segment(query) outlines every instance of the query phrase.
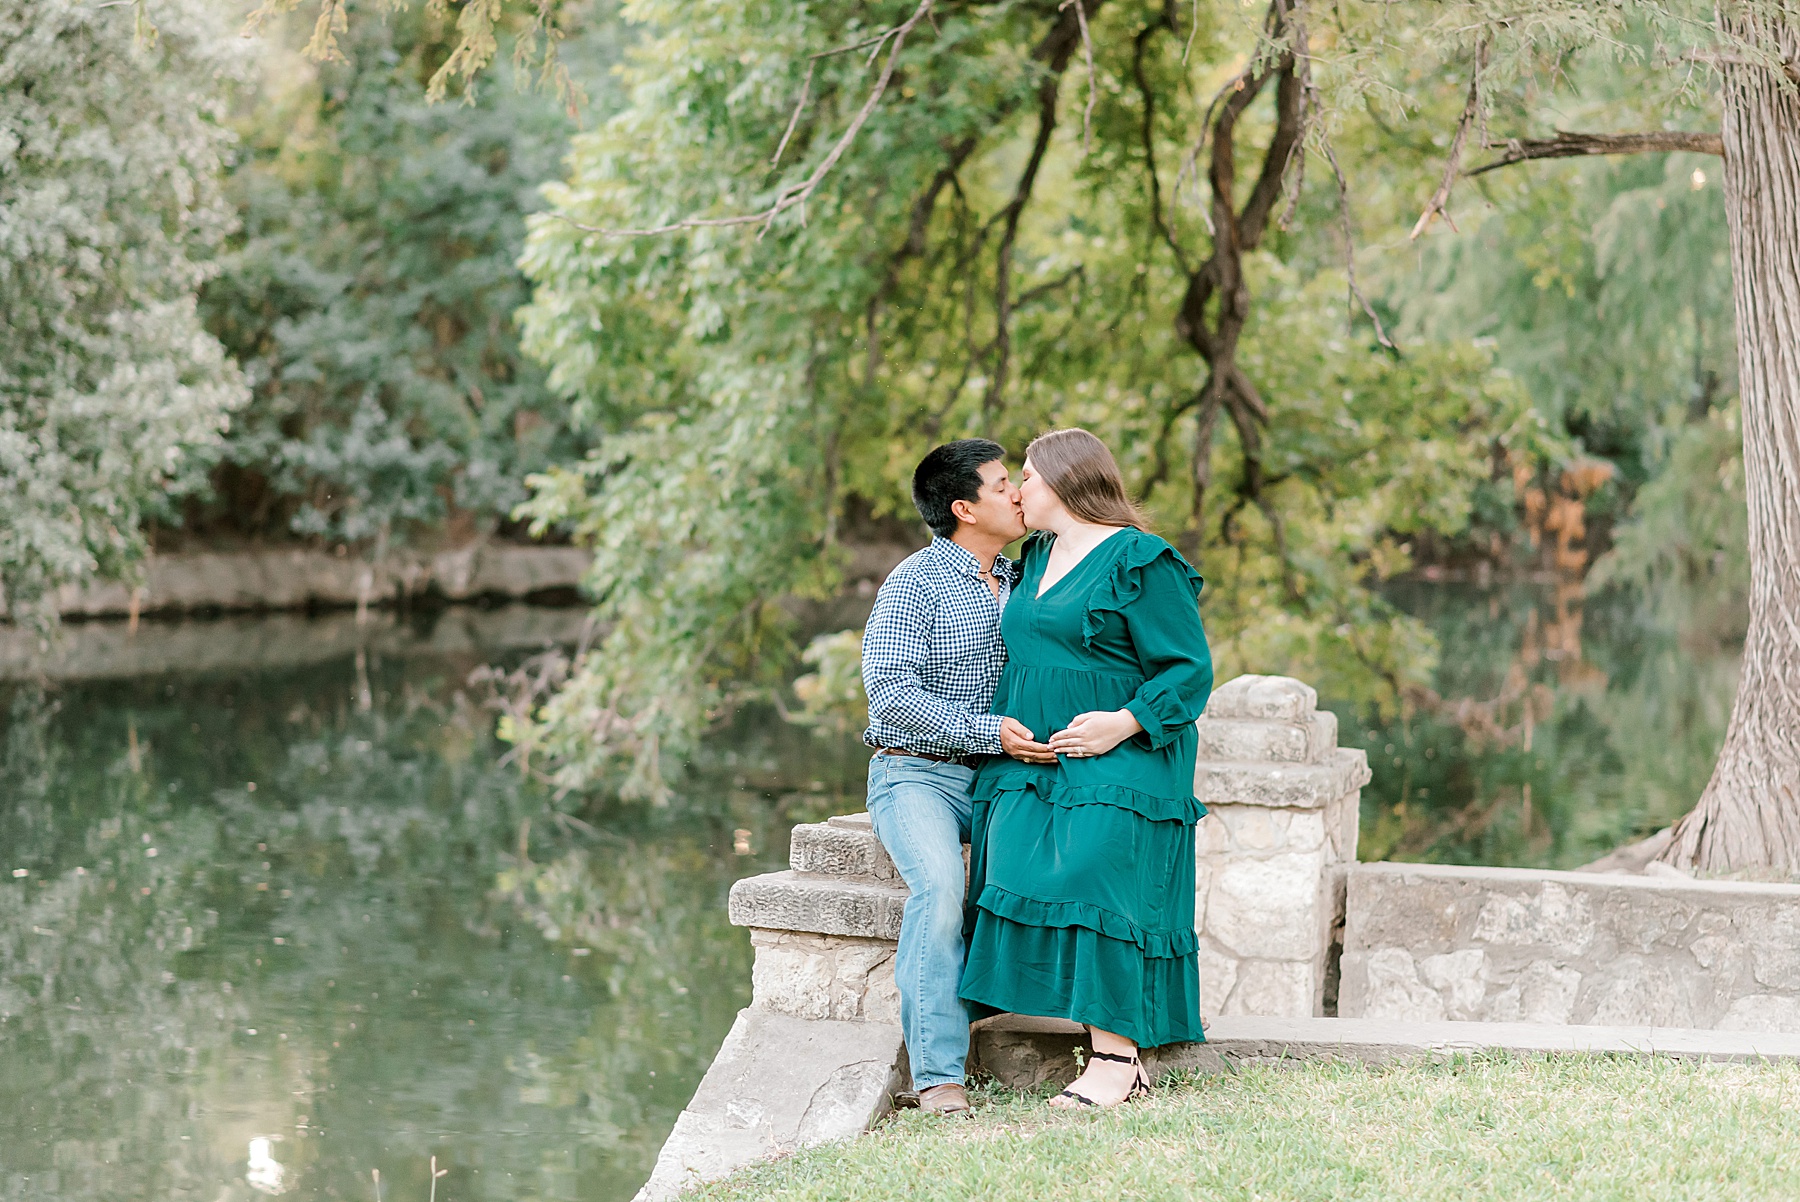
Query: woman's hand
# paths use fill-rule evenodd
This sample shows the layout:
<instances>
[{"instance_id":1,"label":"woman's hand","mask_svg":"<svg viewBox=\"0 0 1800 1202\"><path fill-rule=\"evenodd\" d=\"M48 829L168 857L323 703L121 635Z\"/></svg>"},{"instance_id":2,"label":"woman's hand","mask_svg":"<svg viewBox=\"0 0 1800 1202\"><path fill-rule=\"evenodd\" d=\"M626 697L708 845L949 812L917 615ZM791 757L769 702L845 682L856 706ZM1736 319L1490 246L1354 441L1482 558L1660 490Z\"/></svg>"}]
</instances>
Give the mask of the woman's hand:
<instances>
[{"instance_id":1,"label":"woman's hand","mask_svg":"<svg viewBox=\"0 0 1800 1202\"><path fill-rule=\"evenodd\" d=\"M1127 709L1108 712L1089 712L1078 715L1061 731L1053 735L1049 742L1050 750L1060 756L1087 758L1105 754L1126 739L1143 730L1142 725Z\"/></svg>"}]
</instances>

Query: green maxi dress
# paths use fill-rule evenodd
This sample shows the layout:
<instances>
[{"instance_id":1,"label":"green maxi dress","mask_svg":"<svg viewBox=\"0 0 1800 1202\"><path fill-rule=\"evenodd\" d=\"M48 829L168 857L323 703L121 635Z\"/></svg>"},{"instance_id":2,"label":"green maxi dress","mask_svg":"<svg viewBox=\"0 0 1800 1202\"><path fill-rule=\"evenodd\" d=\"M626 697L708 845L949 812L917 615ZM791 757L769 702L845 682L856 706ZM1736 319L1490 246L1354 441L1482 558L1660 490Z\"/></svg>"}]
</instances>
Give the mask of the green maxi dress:
<instances>
[{"instance_id":1,"label":"green maxi dress","mask_svg":"<svg viewBox=\"0 0 1800 1202\"><path fill-rule=\"evenodd\" d=\"M1145 1047L1201 1039L1195 910L1194 825L1205 811L1193 793L1199 716L1212 688L1212 664L1196 605L1203 580L1172 546L1154 535L1127 528L1107 538L1041 597L1037 594L1054 536L1036 535L1025 544L1022 579L1003 612L1001 628L1008 655L991 712L1016 718L1043 741L1082 712L1129 709L1145 729L1104 755L1036 765L998 756L984 761L975 778L964 997L979 1018L997 1011L1066 1018L1124 1036Z\"/></svg>"}]
</instances>

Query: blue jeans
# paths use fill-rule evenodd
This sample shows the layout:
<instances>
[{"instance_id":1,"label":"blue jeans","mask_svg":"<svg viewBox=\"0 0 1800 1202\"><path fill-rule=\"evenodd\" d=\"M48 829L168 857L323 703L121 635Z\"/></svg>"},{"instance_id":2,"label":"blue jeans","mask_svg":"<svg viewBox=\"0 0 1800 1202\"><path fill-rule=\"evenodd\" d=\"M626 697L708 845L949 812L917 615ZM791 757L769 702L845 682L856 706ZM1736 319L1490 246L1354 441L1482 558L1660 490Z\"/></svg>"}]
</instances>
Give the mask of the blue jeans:
<instances>
[{"instance_id":1,"label":"blue jeans","mask_svg":"<svg viewBox=\"0 0 1800 1202\"><path fill-rule=\"evenodd\" d=\"M962 1081L970 1039L970 1015L959 994L965 955L963 913L966 879L963 845L970 835L972 768L907 756L875 755L869 767L867 806L875 832L910 891L904 912L895 965L903 1030L915 1089Z\"/></svg>"}]
</instances>

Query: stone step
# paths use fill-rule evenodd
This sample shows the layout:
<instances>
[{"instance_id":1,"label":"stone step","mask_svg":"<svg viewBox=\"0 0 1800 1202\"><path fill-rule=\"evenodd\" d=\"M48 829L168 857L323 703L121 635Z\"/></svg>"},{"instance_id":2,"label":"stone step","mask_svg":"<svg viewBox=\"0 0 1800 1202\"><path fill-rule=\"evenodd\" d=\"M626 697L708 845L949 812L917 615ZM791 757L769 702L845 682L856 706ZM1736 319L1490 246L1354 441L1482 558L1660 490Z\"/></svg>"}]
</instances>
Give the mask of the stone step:
<instances>
[{"instance_id":1,"label":"stone step","mask_svg":"<svg viewBox=\"0 0 1800 1202\"><path fill-rule=\"evenodd\" d=\"M1315 763L1322 761L1337 745L1338 722L1336 714L1330 711L1315 711L1299 722L1202 716L1196 725L1199 736L1198 758L1202 761L1256 761Z\"/></svg>"},{"instance_id":2,"label":"stone step","mask_svg":"<svg viewBox=\"0 0 1800 1202\"><path fill-rule=\"evenodd\" d=\"M790 866L794 871L878 883L897 884L899 879L894 864L874 834L866 814L834 817L823 823L796 825L792 830L790 848Z\"/></svg>"},{"instance_id":3,"label":"stone step","mask_svg":"<svg viewBox=\"0 0 1800 1202\"><path fill-rule=\"evenodd\" d=\"M1320 764L1297 764L1263 761L1201 761L1197 764L1195 794L1204 805L1232 804L1304 809L1321 808L1367 783L1371 776L1364 750L1340 748L1329 753Z\"/></svg>"},{"instance_id":4,"label":"stone step","mask_svg":"<svg viewBox=\"0 0 1800 1202\"><path fill-rule=\"evenodd\" d=\"M908 1082L902 1033L898 1024L804 1019L751 1008L740 1012L710 1068L662 1148L650 1178L634 1202L671 1202L699 1183L719 1179L748 1164L815 1144L854 1136L870 1128L890 1110L892 1094Z\"/></svg>"},{"instance_id":5,"label":"stone step","mask_svg":"<svg viewBox=\"0 0 1800 1202\"><path fill-rule=\"evenodd\" d=\"M729 892L728 917L734 925L764 929L897 940L908 892L905 887L787 870L737 881Z\"/></svg>"},{"instance_id":6,"label":"stone step","mask_svg":"<svg viewBox=\"0 0 1800 1202\"><path fill-rule=\"evenodd\" d=\"M1716 1062L1800 1061L1800 1035L1702 1029L1438 1021L1220 1016L1205 1020L1206 1043L1174 1044L1147 1053L1146 1061L1155 1073L1186 1069L1209 1073L1228 1071L1245 1064L1272 1065L1317 1061L1348 1061L1372 1065L1484 1052L1649 1055ZM976 1024L971 1042L976 1063L1007 1087L1022 1088L1068 1083L1077 1073L1073 1049L1088 1045L1084 1028L1061 1020L1003 1014Z\"/></svg>"}]
</instances>

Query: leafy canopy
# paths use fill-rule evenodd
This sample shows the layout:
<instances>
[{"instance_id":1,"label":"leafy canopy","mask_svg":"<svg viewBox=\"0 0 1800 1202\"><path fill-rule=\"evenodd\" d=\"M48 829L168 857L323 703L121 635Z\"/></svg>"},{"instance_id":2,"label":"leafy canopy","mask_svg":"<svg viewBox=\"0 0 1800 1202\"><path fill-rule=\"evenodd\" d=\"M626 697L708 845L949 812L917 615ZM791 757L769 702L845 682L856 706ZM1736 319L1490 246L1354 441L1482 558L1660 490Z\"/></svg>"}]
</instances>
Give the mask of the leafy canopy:
<instances>
[{"instance_id":1,"label":"leafy canopy","mask_svg":"<svg viewBox=\"0 0 1800 1202\"><path fill-rule=\"evenodd\" d=\"M1464 528L1497 452L1536 461L1557 443L1489 353L1466 342L1425 340L1396 358L1345 311L1334 186L1316 181L1299 196L1293 226L1243 262L1252 307L1237 360L1268 404L1269 421L1201 427L1194 399L1208 368L1176 317L1210 239L1204 207L1169 204L1177 190L1206 199L1207 179L1181 166L1216 94L1258 60L1263 32L1226 11L1179 12L1140 2L1086 5L1096 63L1091 137L1076 12L1046 3L945 6L911 34L892 88L815 193L763 226L689 229L649 239L604 232L757 212L816 168L863 106L884 59L827 51L867 43L917 9L761 4L704 7L640 0L624 10L642 33L622 72L629 104L574 145L568 180L547 189L555 212L535 219L523 262L538 288L523 315L528 349L550 365L550 384L598 415L601 444L583 465L537 476L527 512L540 528L568 523L598 551L590 580L609 631L541 712L508 728L568 786L594 780L625 756L627 792L655 793L663 759L686 753L706 721L747 683L767 682L786 637L775 597L824 594L840 581L844 524L863 515L911 524L904 480L933 440L988 434L1016 447L1050 425L1085 424L1107 439L1165 531L1195 552L1210 585L1205 617L1224 671L1293 669L1348 697L1391 703L1430 667L1430 640L1370 587L1408 563L1410 536ZM1253 104L1238 132L1247 176L1278 115Z\"/></svg>"}]
</instances>

